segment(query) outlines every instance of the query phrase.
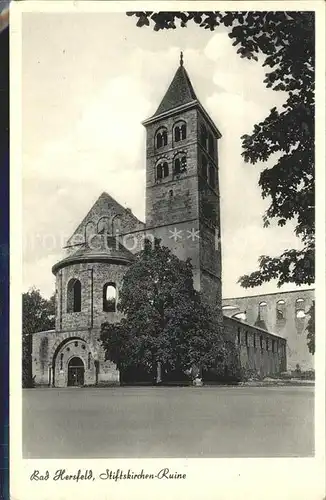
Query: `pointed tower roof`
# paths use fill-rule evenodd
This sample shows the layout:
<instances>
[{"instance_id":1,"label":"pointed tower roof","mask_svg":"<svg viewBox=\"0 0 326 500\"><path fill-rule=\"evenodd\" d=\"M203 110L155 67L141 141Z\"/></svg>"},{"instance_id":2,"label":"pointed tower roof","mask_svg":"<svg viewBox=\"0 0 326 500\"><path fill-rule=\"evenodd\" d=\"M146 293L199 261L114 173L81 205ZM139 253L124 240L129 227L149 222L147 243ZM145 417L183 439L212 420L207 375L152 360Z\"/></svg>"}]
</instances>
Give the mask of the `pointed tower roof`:
<instances>
[{"instance_id":1,"label":"pointed tower roof","mask_svg":"<svg viewBox=\"0 0 326 500\"><path fill-rule=\"evenodd\" d=\"M180 61L180 65L176 72L174 77L158 108L156 112L154 113L154 117L178 107L189 103L198 100L189 77L187 72L183 64L183 55L181 51Z\"/></svg>"},{"instance_id":2,"label":"pointed tower roof","mask_svg":"<svg viewBox=\"0 0 326 500\"><path fill-rule=\"evenodd\" d=\"M173 114L177 114L182 111L195 107L200 110L208 121L215 132L218 138L220 138L221 134L207 112L202 105L197 97L187 72L183 63L183 54L181 51L180 58L180 64L171 83L154 115L142 122L145 127L150 124L157 122L164 118Z\"/></svg>"}]
</instances>

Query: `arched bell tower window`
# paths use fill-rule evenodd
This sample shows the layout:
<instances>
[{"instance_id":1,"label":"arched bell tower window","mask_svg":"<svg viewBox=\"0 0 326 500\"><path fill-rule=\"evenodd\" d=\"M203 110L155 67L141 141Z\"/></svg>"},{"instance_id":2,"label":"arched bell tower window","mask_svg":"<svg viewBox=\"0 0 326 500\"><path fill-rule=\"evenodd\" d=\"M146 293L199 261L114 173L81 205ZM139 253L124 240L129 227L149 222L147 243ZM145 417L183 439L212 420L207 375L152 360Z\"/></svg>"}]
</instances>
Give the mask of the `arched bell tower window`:
<instances>
[{"instance_id":1,"label":"arched bell tower window","mask_svg":"<svg viewBox=\"0 0 326 500\"><path fill-rule=\"evenodd\" d=\"M206 126L203 123L200 128L200 142L203 147L207 150L208 148L208 134Z\"/></svg>"},{"instance_id":2,"label":"arched bell tower window","mask_svg":"<svg viewBox=\"0 0 326 500\"><path fill-rule=\"evenodd\" d=\"M161 161L157 164L156 169L156 180L161 180L164 178L168 177L169 173L169 167L167 162L165 161Z\"/></svg>"},{"instance_id":3,"label":"arched bell tower window","mask_svg":"<svg viewBox=\"0 0 326 500\"><path fill-rule=\"evenodd\" d=\"M209 167L209 171L208 173L209 179L208 181L210 186L214 189L215 189L216 183L215 173L215 169L213 165L210 165Z\"/></svg>"},{"instance_id":4,"label":"arched bell tower window","mask_svg":"<svg viewBox=\"0 0 326 500\"><path fill-rule=\"evenodd\" d=\"M187 169L187 158L185 154L183 153L179 153L174 159L173 168L173 173L174 175L178 175L186 171Z\"/></svg>"},{"instance_id":5,"label":"arched bell tower window","mask_svg":"<svg viewBox=\"0 0 326 500\"><path fill-rule=\"evenodd\" d=\"M79 280L74 278L68 282L67 291L67 312L69 313L76 312L80 312L81 310L81 284Z\"/></svg>"},{"instance_id":6,"label":"arched bell tower window","mask_svg":"<svg viewBox=\"0 0 326 500\"><path fill-rule=\"evenodd\" d=\"M176 123L173 130L174 136L174 140L175 142L179 142L186 139L187 133L187 127L185 122L179 122L177 123Z\"/></svg>"},{"instance_id":7,"label":"arched bell tower window","mask_svg":"<svg viewBox=\"0 0 326 500\"><path fill-rule=\"evenodd\" d=\"M161 127L156 133L155 138L155 145L156 149L159 149L167 145L168 138L167 134L167 130L165 127Z\"/></svg>"},{"instance_id":8,"label":"arched bell tower window","mask_svg":"<svg viewBox=\"0 0 326 500\"><path fill-rule=\"evenodd\" d=\"M115 312L116 310L116 287L115 283L109 282L104 285L103 290L103 311L106 312Z\"/></svg>"}]
</instances>

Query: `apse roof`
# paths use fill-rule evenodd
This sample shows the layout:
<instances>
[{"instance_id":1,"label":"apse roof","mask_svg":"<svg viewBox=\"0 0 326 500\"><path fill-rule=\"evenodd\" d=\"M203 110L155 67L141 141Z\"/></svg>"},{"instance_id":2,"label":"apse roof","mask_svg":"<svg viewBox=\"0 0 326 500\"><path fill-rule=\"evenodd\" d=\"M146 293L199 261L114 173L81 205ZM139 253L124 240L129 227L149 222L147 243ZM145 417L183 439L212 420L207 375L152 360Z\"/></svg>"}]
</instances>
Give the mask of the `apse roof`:
<instances>
[{"instance_id":1,"label":"apse roof","mask_svg":"<svg viewBox=\"0 0 326 500\"><path fill-rule=\"evenodd\" d=\"M74 253L63 259L53 266L52 271L55 274L60 269L76 263L87 262L109 262L129 264L133 259L133 254L120 243L114 236L110 236L103 234L97 234L91 239L90 244L85 244L77 249Z\"/></svg>"}]
</instances>

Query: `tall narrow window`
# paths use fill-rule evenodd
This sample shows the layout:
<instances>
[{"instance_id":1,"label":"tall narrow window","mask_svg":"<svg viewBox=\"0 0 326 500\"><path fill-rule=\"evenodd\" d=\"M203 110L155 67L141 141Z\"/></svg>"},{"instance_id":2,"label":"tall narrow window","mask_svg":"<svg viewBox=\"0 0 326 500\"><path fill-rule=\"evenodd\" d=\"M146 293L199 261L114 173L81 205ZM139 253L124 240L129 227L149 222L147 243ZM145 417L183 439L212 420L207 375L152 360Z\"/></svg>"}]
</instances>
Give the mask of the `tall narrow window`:
<instances>
[{"instance_id":1,"label":"tall narrow window","mask_svg":"<svg viewBox=\"0 0 326 500\"><path fill-rule=\"evenodd\" d=\"M207 150L208 149L207 147L208 135L206 127L202 123L200 130L200 142L203 147Z\"/></svg>"},{"instance_id":2,"label":"tall narrow window","mask_svg":"<svg viewBox=\"0 0 326 500\"><path fill-rule=\"evenodd\" d=\"M300 320L304 319L306 317L305 308L305 300L302 298L298 298L296 301L295 307L296 311L296 318Z\"/></svg>"},{"instance_id":3,"label":"tall narrow window","mask_svg":"<svg viewBox=\"0 0 326 500\"><path fill-rule=\"evenodd\" d=\"M253 343L255 349L256 347L256 333L254 333L253 336Z\"/></svg>"},{"instance_id":4,"label":"tall narrow window","mask_svg":"<svg viewBox=\"0 0 326 500\"><path fill-rule=\"evenodd\" d=\"M246 331L245 334L245 341L247 348L249 345L248 331Z\"/></svg>"},{"instance_id":5,"label":"tall narrow window","mask_svg":"<svg viewBox=\"0 0 326 500\"><path fill-rule=\"evenodd\" d=\"M263 349L263 337L264 336L260 335L260 348Z\"/></svg>"},{"instance_id":6,"label":"tall narrow window","mask_svg":"<svg viewBox=\"0 0 326 500\"><path fill-rule=\"evenodd\" d=\"M167 145L167 132L166 128L162 128L158 130L155 137L155 143L156 149L159 149Z\"/></svg>"},{"instance_id":7,"label":"tall narrow window","mask_svg":"<svg viewBox=\"0 0 326 500\"><path fill-rule=\"evenodd\" d=\"M89 351L88 356L88 369L90 369L91 365L91 354Z\"/></svg>"},{"instance_id":8,"label":"tall narrow window","mask_svg":"<svg viewBox=\"0 0 326 500\"><path fill-rule=\"evenodd\" d=\"M169 173L169 169L168 164L169 163L165 162L163 164L163 176L164 178L168 177Z\"/></svg>"},{"instance_id":9,"label":"tall narrow window","mask_svg":"<svg viewBox=\"0 0 326 500\"><path fill-rule=\"evenodd\" d=\"M242 329L238 328L237 333L237 340L239 346L241 343L241 330Z\"/></svg>"},{"instance_id":10,"label":"tall narrow window","mask_svg":"<svg viewBox=\"0 0 326 500\"><path fill-rule=\"evenodd\" d=\"M178 142L186 139L187 130L186 125L186 123L182 122L178 122L174 127L174 138L175 142Z\"/></svg>"},{"instance_id":11,"label":"tall narrow window","mask_svg":"<svg viewBox=\"0 0 326 500\"><path fill-rule=\"evenodd\" d=\"M178 175L186 171L187 167L187 160L186 155L182 154L184 155L179 155L175 157L174 162L174 175Z\"/></svg>"},{"instance_id":12,"label":"tall narrow window","mask_svg":"<svg viewBox=\"0 0 326 500\"><path fill-rule=\"evenodd\" d=\"M160 161L160 162L156 167L156 180L161 180L164 178L168 177L169 173L169 167L167 162L165 161Z\"/></svg>"},{"instance_id":13,"label":"tall narrow window","mask_svg":"<svg viewBox=\"0 0 326 500\"><path fill-rule=\"evenodd\" d=\"M213 134L209 134L208 139L208 149L209 153L213 158L214 156L214 139L212 135Z\"/></svg>"},{"instance_id":14,"label":"tall narrow window","mask_svg":"<svg viewBox=\"0 0 326 500\"><path fill-rule=\"evenodd\" d=\"M116 310L116 287L114 283L106 283L103 288L103 311L108 312L115 312Z\"/></svg>"},{"instance_id":15,"label":"tall narrow window","mask_svg":"<svg viewBox=\"0 0 326 500\"><path fill-rule=\"evenodd\" d=\"M63 370L63 361L64 355L65 354L61 353L60 358L60 370Z\"/></svg>"},{"instance_id":16,"label":"tall narrow window","mask_svg":"<svg viewBox=\"0 0 326 500\"><path fill-rule=\"evenodd\" d=\"M203 153L202 157L201 168L201 172L204 179L207 180L208 175L207 174L207 159L205 155Z\"/></svg>"},{"instance_id":17,"label":"tall narrow window","mask_svg":"<svg viewBox=\"0 0 326 500\"><path fill-rule=\"evenodd\" d=\"M277 321L281 321L285 319L285 309L286 311L285 301L282 299L281 299L277 301L276 308L276 317Z\"/></svg>"},{"instance_id":18,"label":"tall narrow window","mask_svg":"<svg viewBox=\"0 0 326 500\"><path fill-rule=\"evenodd\" d=\"M76 312L80 312L81 310L81 284L79 280L77 279L72 279L68 282L67 291L67 312L69 313Z\"/></svg>"},{"instance_id":19,"label":"tall narrow window","mask_svg":"<svg viewBox=\"0 0 326 500\"><path fill-rule=\"evenodd\" d=\"M264 321L266 320L267 308L267 304L264 300L263 302L260 302L259 305L258 312L259 320Z\"/></svg>"},{"instance_id":20,"label":"tall narrow window","mask_svg":"<svg viewBox=\"0 0 326 500\"><path fill-rule=\"evenodd\" d=\"M163 171L162 164L158 164L156 168L156 178L157 180L161 180L163 177Z\"/></svg>"},{"instance_id":21,"label":"tall narrow window","mask_svg":"<svg viewBox=\"0 0 326 500\"><path fill-rule=\"evenodd\" d=\"M266 338L266 349L268 352L269 348L269 340L270 339Z\"/></svg>"},{"instance_id":22,"label":"tall narrow window","mask_svg":"<svg viewBox=\"0 0 326 500\"><path fill-rule=\"evenodd\" d=\"M273 338L272 343L272 351L274 354L275 350L275 341Z\"/></svg>"},{"instance_id":23,"label":"tall narrow window","mask_svg":"<svg viewBox=\"0 0 326 500\"><path fill-rule=\"evenodd\" d=\"M215 173L215 169L213 165L210 165L209 168L209 181L208 181L210 186L214 189L215 189L216 184Z\"/></svg>"}]
</instances>

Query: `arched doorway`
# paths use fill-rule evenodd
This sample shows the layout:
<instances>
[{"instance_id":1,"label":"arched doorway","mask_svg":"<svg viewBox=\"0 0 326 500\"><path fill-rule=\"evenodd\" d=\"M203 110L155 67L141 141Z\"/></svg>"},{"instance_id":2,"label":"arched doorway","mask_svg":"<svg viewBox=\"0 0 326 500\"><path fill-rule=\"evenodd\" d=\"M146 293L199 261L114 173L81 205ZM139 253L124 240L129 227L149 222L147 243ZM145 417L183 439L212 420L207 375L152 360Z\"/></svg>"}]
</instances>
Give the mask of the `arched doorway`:
<instances>
[{"instance_id":1,"label":"arched doorway","mask_svg":"<svg viewBox=\"0 0 326 500\"><path fill-rule=\"evenodd\" d=\"M80 386L84 384L84 370L85 372L84 364L81 358L77 357L73 357L69 362L68 367L68 386Z\"/></svg>"}]
</instances>

